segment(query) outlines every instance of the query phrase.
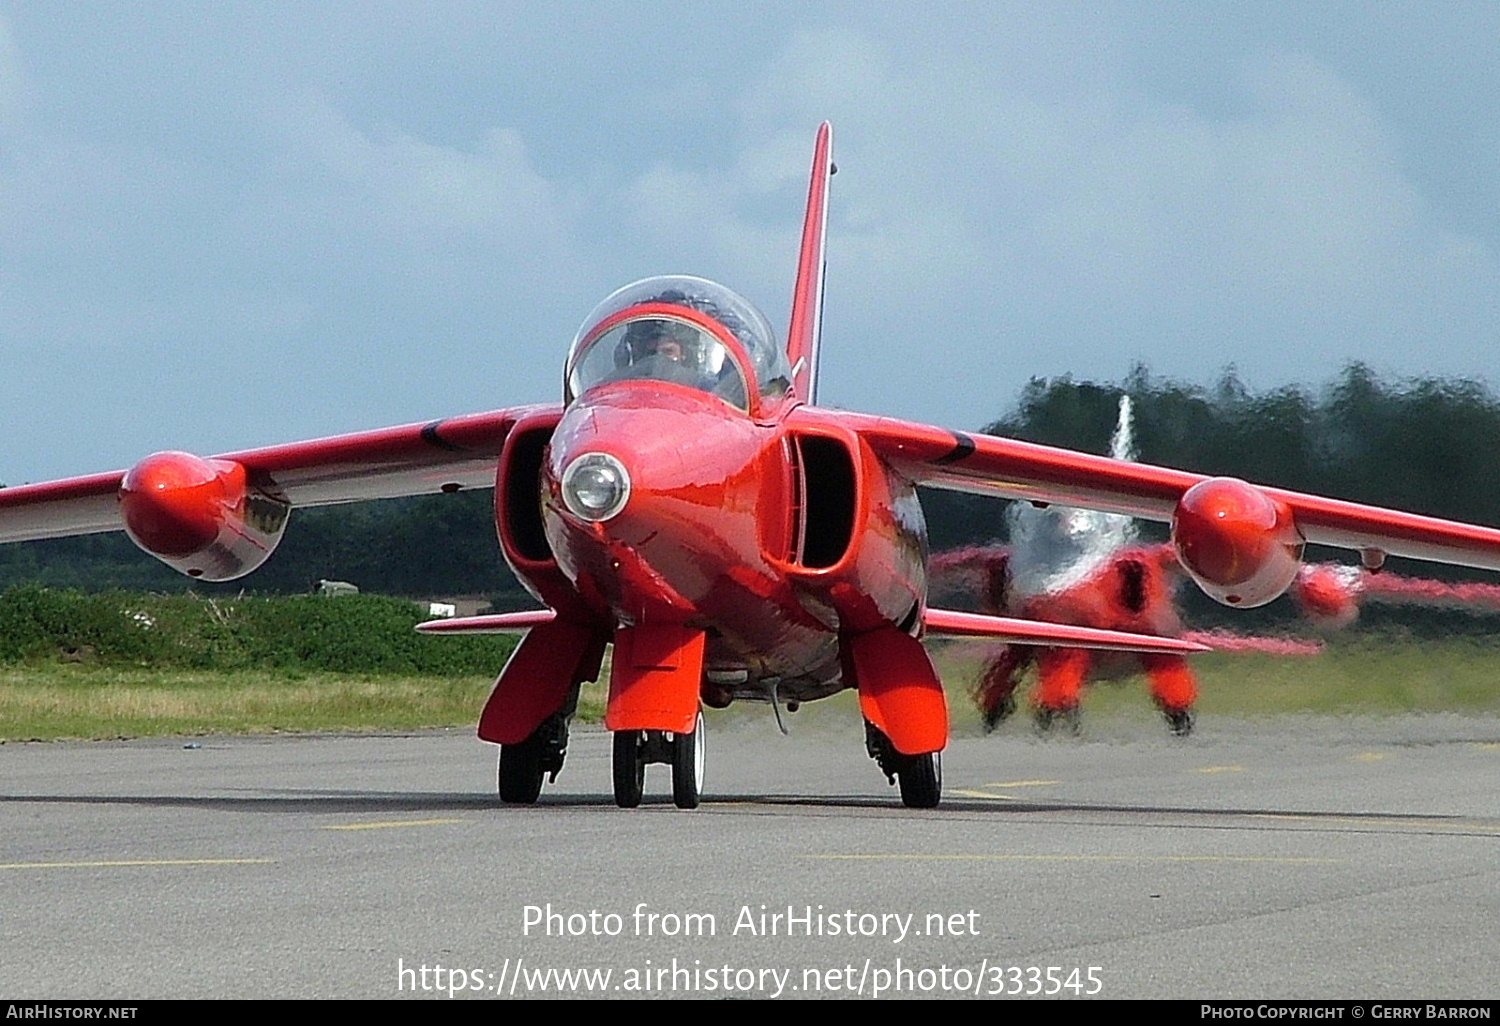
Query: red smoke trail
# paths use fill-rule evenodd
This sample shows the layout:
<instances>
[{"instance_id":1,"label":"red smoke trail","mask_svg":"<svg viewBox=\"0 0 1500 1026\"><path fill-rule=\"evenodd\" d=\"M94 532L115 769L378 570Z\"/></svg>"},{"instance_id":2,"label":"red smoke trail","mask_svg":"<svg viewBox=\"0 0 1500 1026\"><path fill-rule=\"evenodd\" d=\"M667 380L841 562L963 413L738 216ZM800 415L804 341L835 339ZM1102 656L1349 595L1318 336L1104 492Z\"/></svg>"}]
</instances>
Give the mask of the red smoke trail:
<instances>
[{"instance_id":1,"label":"red smoke trail","mask_svg":"<svg viewBox=\"0 0 1500 1026\"><path fill-rule=\"evenodd\" d=\"M1458 607L1480 610L1500 611L1500 585L1469 582L1447 582L1407 577L1383 572L1363 575L1360 584L1363 596L1395 603Z\"/></svg>"}]
</instances>

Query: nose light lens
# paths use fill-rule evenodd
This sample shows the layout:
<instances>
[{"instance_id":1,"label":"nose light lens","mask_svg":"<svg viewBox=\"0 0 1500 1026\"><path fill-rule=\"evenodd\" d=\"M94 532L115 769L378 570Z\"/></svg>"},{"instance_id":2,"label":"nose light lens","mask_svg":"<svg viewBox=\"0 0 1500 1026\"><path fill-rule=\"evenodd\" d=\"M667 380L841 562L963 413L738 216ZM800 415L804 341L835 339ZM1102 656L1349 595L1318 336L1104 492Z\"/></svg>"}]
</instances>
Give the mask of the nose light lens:
<instances>
[{"instance_id":1,"label":"nose light lens","mask_svg":"<svg viewBox=\"0 0 1500 1026\"><path fill-rule=\"evenodd\" d=\"M628 473L618 459L606 453L588 453L575 458L564 471L561 484L562 498L568 510L581 519L596 522L607 520L620 512L628 500L630 493L630 481Z\"/></svg>"}]
</instances>

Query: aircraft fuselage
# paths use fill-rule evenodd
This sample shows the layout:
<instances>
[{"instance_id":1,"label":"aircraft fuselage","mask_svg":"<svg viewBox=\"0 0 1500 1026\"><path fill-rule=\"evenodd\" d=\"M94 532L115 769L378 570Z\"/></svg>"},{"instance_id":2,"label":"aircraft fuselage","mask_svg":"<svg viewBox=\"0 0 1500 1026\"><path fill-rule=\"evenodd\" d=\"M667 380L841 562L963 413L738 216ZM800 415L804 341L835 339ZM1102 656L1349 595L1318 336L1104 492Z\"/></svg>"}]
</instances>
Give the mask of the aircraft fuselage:
<instances>
[{"instance_id":1,"label":"aircraft fuselage","mask_svg":"<svg viewBox=\"0 0 1500 1026\"><path fill-rule=\"evenodd\" d=\"M707 393L669 383L626 381L594 389L567 408L553 433L542 477L542 515L546 538L558 568L605 630L667 623L705 631L704 698L717 705L730 698L765 697L773 683L781 697L797 702L822 696L841 688L839 633L864 631L883 623L902 623L915 630L925 589L925 528L913 486L811 410L791 409L787 416L755 420ZM613 456L628 476L628 497L617 513L597 522L575 515L563 495L565 474L574 462L592 453Z\"/></svg>"}]
</instances>

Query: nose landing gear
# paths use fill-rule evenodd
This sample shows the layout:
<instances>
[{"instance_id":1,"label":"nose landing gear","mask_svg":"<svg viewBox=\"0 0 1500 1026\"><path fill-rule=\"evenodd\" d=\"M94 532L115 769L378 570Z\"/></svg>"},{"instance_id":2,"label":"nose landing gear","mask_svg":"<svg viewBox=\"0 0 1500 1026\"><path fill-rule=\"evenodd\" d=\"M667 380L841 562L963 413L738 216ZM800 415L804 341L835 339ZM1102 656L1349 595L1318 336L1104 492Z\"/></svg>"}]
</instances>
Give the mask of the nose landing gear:
<instances>
[{"instance_id":1,"label":"nose landing gear","mask_svg":"<svg viewBox=\"0 0 1500 1026\"><path fill-rule=\"evenodd\" d=\"M692 809L700 805L706 752L704 720L699 712L692 732L684 733L650 730L624 730L615 732L613 740L613 785L616 804L622 808L636 808L643 799L645 767L652 762L671 765L673 800L677 808Z\"/></svg>"}]
</instances>

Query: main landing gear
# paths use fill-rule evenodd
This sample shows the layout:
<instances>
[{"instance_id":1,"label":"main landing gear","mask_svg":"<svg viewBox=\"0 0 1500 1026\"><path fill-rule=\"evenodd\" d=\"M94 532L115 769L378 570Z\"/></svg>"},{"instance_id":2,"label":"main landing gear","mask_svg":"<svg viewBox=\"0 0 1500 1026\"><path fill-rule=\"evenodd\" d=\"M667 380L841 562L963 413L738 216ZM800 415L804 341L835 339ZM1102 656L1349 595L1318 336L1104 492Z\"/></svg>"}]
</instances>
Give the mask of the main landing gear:
<instances>
[{"instance_id":1,"label":"main landing gear","mask_svg":"<svg viewBox=\"0 0 1500 1026\"><path fill-rule=\"evenodd\" d=\"M1162 706L1162 711L1168 725L1169 732L1175 737L1186 737L1191 734L1194 724L1194 718L1190 708L1174 708Z\"/></svg>"},{"instance_id":2,"label":"main landing gear","mask_svg":"<svg viewBox=\"0 0 1500 1026\"><path fill-rule=\"evenodd\" d=\"M538 800L545 776L554 782L563 764L568 740L568 717L560 713L548 718L524 741L517 744L501 745L498 768L498 789L500 800L510 804L532 804Z\"/></svg>"},{"instance_id":3,"label":"main landing gear","mask_svg":"<svg viewBox=\"0 0 1500 1026\"><path fill-rule=\"evenodd\" d=\"M940 802L942 789L941 752L933 752L916 755L900 753L882 731L866 719L866 745L868 754L875 759L890 783L899 785L903 804L909 808L936 808Z\"/></svg>"},{"instance_id":4,"label":"main landing gear","mask_svg":"<svg viewBox=\"0 0 1500 1026\"><path fill-rule=\"evenodd\" d=\"M651 730L625 730L615 732L613 739L613 785L616 804L622 808L636 808L642 800L646 765L653 763L666 763L672 767L673 803L681 809L694 809L700 804L706 751L704 720L699 712L692 733L679 733Z\"/></svg>"}]
</instances>

